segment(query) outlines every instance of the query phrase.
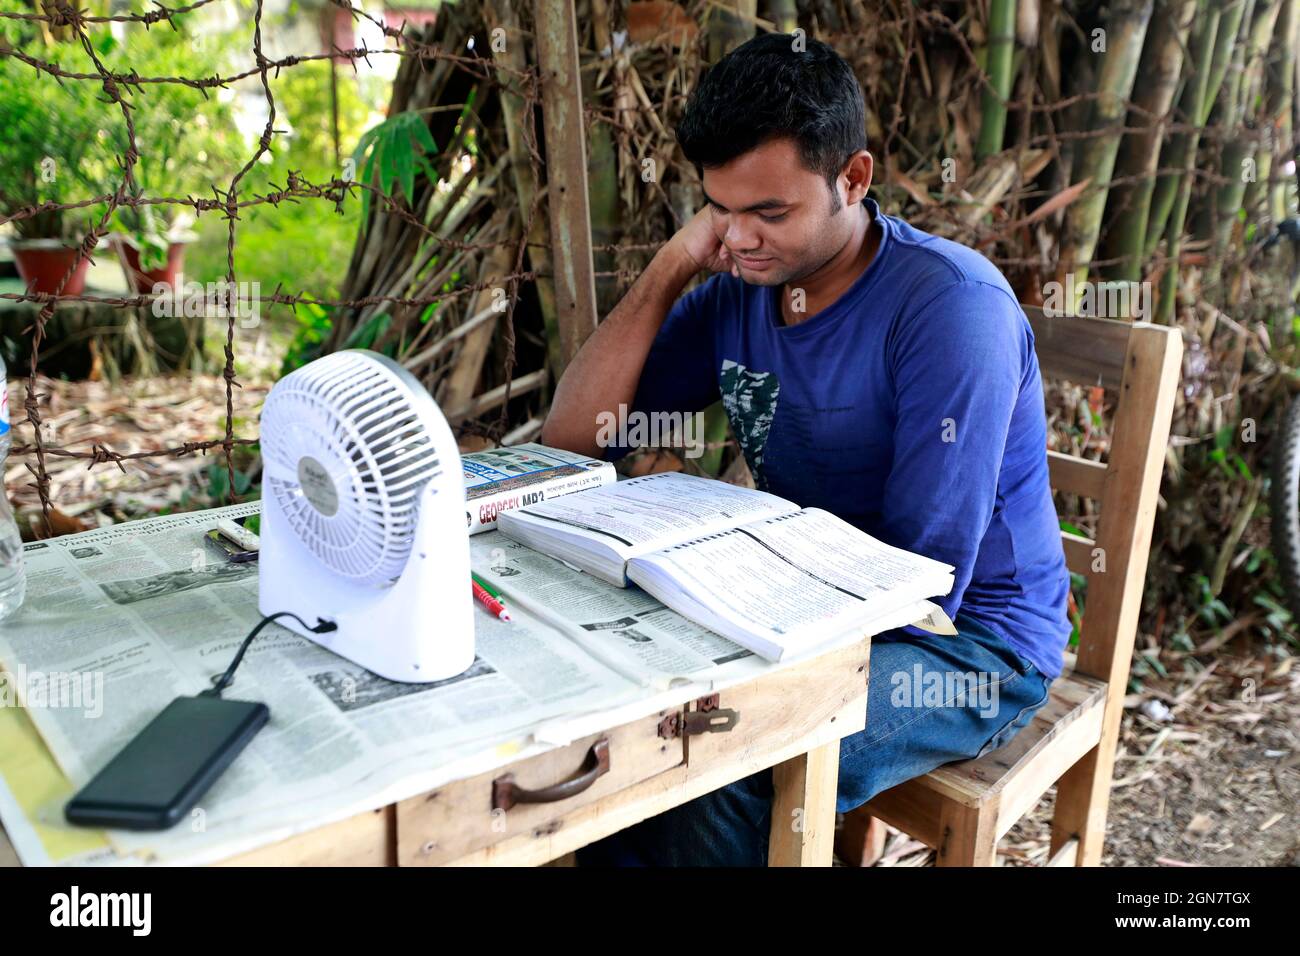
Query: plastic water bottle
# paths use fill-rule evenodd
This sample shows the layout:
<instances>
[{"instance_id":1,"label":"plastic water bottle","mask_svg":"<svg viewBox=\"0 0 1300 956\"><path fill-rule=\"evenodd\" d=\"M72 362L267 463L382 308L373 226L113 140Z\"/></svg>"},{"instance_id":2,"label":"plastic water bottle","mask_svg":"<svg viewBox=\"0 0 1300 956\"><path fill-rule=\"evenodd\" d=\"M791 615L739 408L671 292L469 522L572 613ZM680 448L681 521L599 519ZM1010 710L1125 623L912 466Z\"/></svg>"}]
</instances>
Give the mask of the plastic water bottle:
<instances>
[{"instance_id":1,"label":"plastic water bottle","mask_svg":"<svg viewBox=\"0 0 1300 956\"><path fill-rule=\"evenodd\" d=\"M0 620L11 615L22 605L25 594L25 574L20 533L3 485L6 458L12 443L12 433L8 403L7 374L3 358L0 358Z\"/></svg>"}]
</instances>

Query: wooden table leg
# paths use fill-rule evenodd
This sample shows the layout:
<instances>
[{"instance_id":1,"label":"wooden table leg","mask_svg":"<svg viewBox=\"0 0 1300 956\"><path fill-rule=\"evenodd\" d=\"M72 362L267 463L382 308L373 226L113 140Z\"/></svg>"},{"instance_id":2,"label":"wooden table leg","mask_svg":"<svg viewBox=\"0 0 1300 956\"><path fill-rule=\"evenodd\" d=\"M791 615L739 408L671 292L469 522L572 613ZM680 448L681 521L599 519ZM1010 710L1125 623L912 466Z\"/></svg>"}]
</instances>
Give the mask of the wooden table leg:
<instances>
[{"instance_id":1,"label":"wooden table leg","mask_svg":"<svg viewBox=\"0 0 1300 956\"><path fill-rule=\"evenodd\" d=\"M770 866L832 866L840 742L836 740L773 767L774 790L768 860Z\"/></svg>"}]
</instances>

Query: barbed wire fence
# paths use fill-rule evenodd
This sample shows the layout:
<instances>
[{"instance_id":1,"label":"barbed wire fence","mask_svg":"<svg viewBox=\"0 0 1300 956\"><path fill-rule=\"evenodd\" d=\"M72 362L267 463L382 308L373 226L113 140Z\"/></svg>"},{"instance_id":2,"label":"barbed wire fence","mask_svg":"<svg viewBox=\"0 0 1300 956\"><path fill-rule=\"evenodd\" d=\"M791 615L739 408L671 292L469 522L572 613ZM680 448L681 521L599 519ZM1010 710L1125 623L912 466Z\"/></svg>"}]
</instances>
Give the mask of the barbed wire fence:
<instances>
[{"instance_id":1,"label":"barbed wire fence","mask_svg":"<svg viewBox=\"0 0 1300 956\"><path fill-rule=\"evenodd\" d=\"M115 191L70 202L42 202L0 214L0 224L15 223L51 211L67 211L103 206L103 213L77 246L75 258L53 293L2 293L0 299L41 305L32 326L23 421L15 423L31 427L31 442L15 445L12 454L34 458L26 462L47 520L52 507L47 457L85 459L89 467L163 456L186 456L222 450L233 501L235 485L233 449L258 441L234 433L234 390L240 387L235 370L236 288L235 252L240 215L252 208L302 200L324 200L338 207L366 191L378 206L419 232L423 239L443 249L478 252L513 246L513 271L486 282L465 283L449 291L413 297L387 295L332 299L278 289L260 297L261 304L310 305L357 309L380 304L418 309L455 300L489 289L508 288L505 326L511 330L521 283L535 280L535 273L523 270L524 242L538 202L526 212L519 238L477 244L444 237L427 228L412 212L374 183L338 177L316 184L291 171L283 188L243 197L241 184L280 134L270 77L303 63L334 58L350 62L378 55L417 59L423 68L435 61L445 61L490 85L510 85L529 113L528 132L539 100L537 71L515 69L483 57L465 55L424 41L404 29L397 29L343 0L329 0L333 5L377 27L394 45L377 50L363 46L316 54L267 58L262 43L264 0L254 0L252 30L253 68L230 74L203 77L150 76L111 70L104 63L89 36L91 26L122 22L182 29L177 20L217 1L205 0L172 8L161 5L149 12L90 15L65 0L48 0L42 13L0 11L1 18L71 30L96 70L80 73L14 48L1 52L60 82L96 82L124 118L127 146L117 158L121 179ZM87 450L63 447L45 441L38 381L39 357L47 325L59 303L84 302L126 309L152 306L156 294L115 295L63 294L68 281L109 232L116 209L153 205L180 205L221 215L227 223L225 279L217 306L227 325L224 346L225 428L222 437L183 441L154 451L121 452L97 442ZM254 77L259 80L269 115L252 154L225 185L212 183L213 197L146 195L139 190L134 174L140 155L129 92L154 84L179 84L206 92ZM534 142L529 146L534 184L540 188L542 162Z\"/></svg>"},{"instance_id":2,"label":"barbed wire fence","mask_svg":"<svg viewBox=\"0 0 1300 956\"><path fill-rule=\"evenodd\" d=\"M105 207L77 248L76 260L54 293L0 293L0 299L40 305L33 324L23 406L32 440L12 449L30 471L47 520L51 507L47 458L82 459L92 467L160 456L187 456L222 450L232 498L235 490L233 450L257 441L234 433L236 286L235 252L241 215L256 207L307 200L333 203L337 210L367 194L373 210L395 217L427 243L441 250L487 254L500 249L511 252L509 273L416 296L372 295L334 299L280 289L260 298L265 304L361 310L379 306L415 309L462 300L472 303L479 293L505 287L503 395L499 403L504 428L515 360L515 314L523 285L550 278L545 271L524 269L527 250L546 245L529 240L544 197L545 167L535 136L541 79L536 66L513 67L498 58L466 53L392 26L343 0L326 2L379 29L393 45L379 49L362 46L307 55L268 57L262 48L263 0L253 2L251 67L206 77L148 76L108 69L91 41L91 30L114 22L177 31L212 0L134 13L89 15L66 0L45 0L42 12L0 12L0 17L71 31L95 68L79 72L19 49L0 51L56 82L97 83L125 121L128 143L117 158L121 175L116 190L63 203L47 202L0 212L0 224L15 223L49 212ZM93 255L118 209L176 204L224 218L226 226L224 299L217 313L226 317L224 352L225 429L219 437L180 441L161 449L126 453L96 442L89 449L64 447L46 440L38 389L38 359L49 321L59 303L84 302L125 309L151 306L154 295L64 295L63 289L79 263ZM497 91L517 97L524 111L523 130L533 199L520 212L511 236L486 243L453 239L428 227L409 207L372 182L337 175L318 183L292 171L283 186L256 193L246 185L248 174L271 149L276 136L277 110L270 79L301 64L330 59L354 63L375 56L398 56L426 67L440 61ZM620 290L633 280L681 216L664 183L689 184L695 175L674 149L669 130L702 63L701 47L655 59L655 51L638 53L641 65L661 63L664 77L679 69L686 78L675 86L656 77L639 77L633 55L601 49L596 42L599 96L583 104L586 126L602 125L624 141L624 152L615 163L621 178L636 178L643 157L661 158L666 172L635 185L648 196L619 228L619 242L593 245L594 252L619 256L614 268L594 270L595 278L613 279ZM269 116L250 156L226 183L212 183L212 197L143 195L134 176L140 157L132 118L134 93L156 84L178 84L209 93L249 79L259 83ZM1093 129L1066 129L1055 118L1104 94L1088 91L1049 100L1034 88L1011 97L996 92L961 26L941 9L888 3L874 26L877 35L900 37L902 74L915 73L926 33L944 35L955 44L966 73L981 93L990 92L1006 110L1046 120L1048 131L1021 137L1021 144L1058 159L1065 144L1146 131L1126 120ZM1033 204L1052 199L1051 191L1034 186L1032 175L1000 192L992 204L1008 212L987 221L965 215L970 199L944 199L919 210L1006 268L1041 269L1052 254L1002 255L1032 244L1015 237L1043 219ZM1194 123L1174 106L1158 118L1129 100L1122 115L1158 124L1162 138L1192 131L1217 150L1235 137L1262 143L1267 130ZM907 80L873 106L884 120L882 142L871 144L879 159L918 153L903 125ZM1079 196L1158 176L1187 175L1204 187L1228 183L1214 163L1186 168L1160 167L1150 174L1088 183ZM617 17L613 4L592 3L597 35L610 33ZM879 161L879 182L887 188L904 178L909 166ZM1227 259L1234 265L1249 264L1259 249L1233 246ZM1126 261L1094 254L1085 264L1093 269ZM1168 266L1161 248L1148 259L1153 274ZM1274 150L1283 155L1296 152L1295 135ZM637 95L623 95L629 76ZM1283 176L1275 163L1269 184ZM462 324L472 319L467 305Z\"/></svg>"}]
</instances>

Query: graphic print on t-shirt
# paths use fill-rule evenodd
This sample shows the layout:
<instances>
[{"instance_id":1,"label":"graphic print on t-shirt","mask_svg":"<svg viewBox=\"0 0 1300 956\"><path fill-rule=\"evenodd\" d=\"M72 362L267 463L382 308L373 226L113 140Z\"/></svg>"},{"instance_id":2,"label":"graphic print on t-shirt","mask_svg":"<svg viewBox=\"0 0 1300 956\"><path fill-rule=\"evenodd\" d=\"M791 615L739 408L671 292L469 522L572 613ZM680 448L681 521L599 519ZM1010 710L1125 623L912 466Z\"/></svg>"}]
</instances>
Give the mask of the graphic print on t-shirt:
<instances>
[{"instance_id":1,"label":"graphic print on t-shirt","mask_svg":"<svg viewBox=\"0 0 1300 956\"><path fill-rule=\"evenodd\" d=\"M764 451L776 406L780 384L772 372L755 372L731 360L722 360L719 377L720 391L723 405L758 489L766 489L767 483L763 468Z\"/></svg>"}]
</instances>

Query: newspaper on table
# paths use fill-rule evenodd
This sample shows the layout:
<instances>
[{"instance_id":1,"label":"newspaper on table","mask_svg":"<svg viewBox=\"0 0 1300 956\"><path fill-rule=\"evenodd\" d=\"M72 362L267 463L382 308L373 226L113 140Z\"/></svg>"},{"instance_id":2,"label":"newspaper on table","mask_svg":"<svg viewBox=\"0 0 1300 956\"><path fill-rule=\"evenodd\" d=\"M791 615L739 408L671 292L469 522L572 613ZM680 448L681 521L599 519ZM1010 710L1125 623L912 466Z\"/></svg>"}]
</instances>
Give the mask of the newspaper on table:
<instances>
[{"instance_id":1,"label":"newspaper on table","mask_svg":"<svg viewBox=\"0 0 1300 956\"><path fill-rule=\"evenodd\" d=\"M520 607L510 624L476 613L476 658L465 674L429 685L390 682L273 623L252 644L225 697L266 702L272 719L201 801L189 820L158 834L108 831L115 849L168 861L186 860L196 851L309 817L323 816L475 746L510 738L549 718L615 707L639 696L640 687ZM220 519L255 513L259 505L252 504L141 521L26 545L27 597L23 609L0 625L0 663L6 667L4 692L18 694L56 761L76 788L83 785L174 697L202 692L226 668L244 637L259 620L257 563L233 564L207 551L202 534Z\"/></svg>"},{"instance_id":2,"label":"newspaper on table","mask_svg":"<svg viewBox=\"0 0 1300 956\"><path fill-rule=\"evenodd\" d=\"M225 697L266 702L272 719L194 809L191 818L164 832L105 831L112 850L63 860L71 863L208 862L441 785L443 768L481 763L505 745L513 753L532 745L554 744L590 723L633 711L685 685L706 691L750 678L774 665L686 619L638 589L620 589L491 532L470 538L473 569L504 590L513 622L476 613L476 659L465 674L429 685L389 682L273 622L254 640ZM149 519L26 545L27 600L20 612L0 625L0 703L20 703L73 790L81 787L175 697L199 693L226 668L244 637L259 620L257 564L233 564L208 549L203 534L220 520L258 512L258 502L214 510ZM64 795L41 806L36 822L27 818L0 779L0 815L20 850L38 844L32 822L61 827ZM924 602L879 626L898 627L924 614Z\"/></svg>"}]
</instances>

